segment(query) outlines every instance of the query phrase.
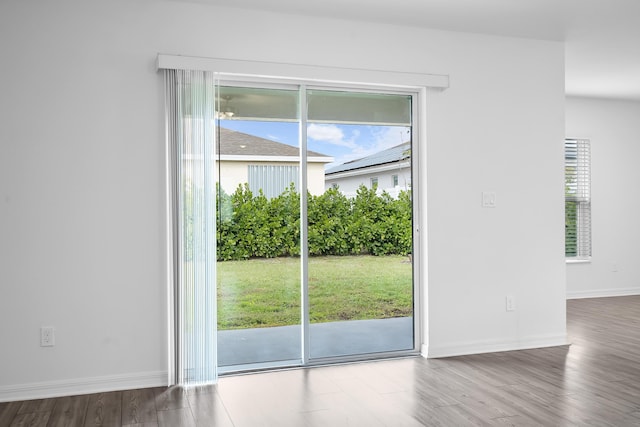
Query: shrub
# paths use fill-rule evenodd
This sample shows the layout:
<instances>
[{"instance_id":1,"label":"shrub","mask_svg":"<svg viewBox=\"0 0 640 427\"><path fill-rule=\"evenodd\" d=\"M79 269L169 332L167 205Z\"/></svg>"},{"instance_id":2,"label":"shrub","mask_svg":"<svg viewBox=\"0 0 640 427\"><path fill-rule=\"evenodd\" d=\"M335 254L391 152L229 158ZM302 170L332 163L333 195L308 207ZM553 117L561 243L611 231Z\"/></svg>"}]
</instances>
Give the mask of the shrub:
<instances>
[{"instance_id":1,"label":"shrub","mask_svg":"<svg viewBox=\"0 0 640 427\"><path fill-rule=\"evenodd\" d=\"M411 221L411 198L409 192L401 192L397 200L385 192L378 196L375 190L360 186L354 199L349 199L335 187L318 196L307 194L308 239L310 255L333 255L366 254L379 255L398 254L405 255L411 252L412 232ZM277 197L269 199L261 192L255 196L246 185L239 186L231 196L226 195L222 189L217 187L219 205L217 223L218 260L237 260L255 257L264 258L300 255L300 197L293 184Z\"/></svg>"}]
</instances>

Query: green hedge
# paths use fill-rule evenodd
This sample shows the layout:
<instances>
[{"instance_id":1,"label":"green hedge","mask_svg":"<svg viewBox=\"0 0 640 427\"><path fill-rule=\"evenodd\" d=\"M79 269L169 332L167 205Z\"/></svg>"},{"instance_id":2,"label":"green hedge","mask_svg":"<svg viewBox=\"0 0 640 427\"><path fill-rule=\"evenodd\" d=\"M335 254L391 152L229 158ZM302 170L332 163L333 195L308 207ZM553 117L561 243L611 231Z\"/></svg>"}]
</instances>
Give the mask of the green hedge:
<instances>
[{"instance_id":1,"label":"green hedge","mask_svg":"<svg viewBox=\"0 0 640 427\"><path fill-rule=\"evenodd\" d=\"M348 198L335 187L318 196L307 195L309 255L338 255L361 254L381 255L396 254L406 255L411 252L411 201L409 192L401 192L397 200L385 192L378 197L375 190L360 186L355 198ZM268 199L261 193L255 196L245 183L229 196L218 186L217 260L235 260L253 258L267 258L300 255L300 196L292 186L276 198Z\"/></svg>"}]
</instances>

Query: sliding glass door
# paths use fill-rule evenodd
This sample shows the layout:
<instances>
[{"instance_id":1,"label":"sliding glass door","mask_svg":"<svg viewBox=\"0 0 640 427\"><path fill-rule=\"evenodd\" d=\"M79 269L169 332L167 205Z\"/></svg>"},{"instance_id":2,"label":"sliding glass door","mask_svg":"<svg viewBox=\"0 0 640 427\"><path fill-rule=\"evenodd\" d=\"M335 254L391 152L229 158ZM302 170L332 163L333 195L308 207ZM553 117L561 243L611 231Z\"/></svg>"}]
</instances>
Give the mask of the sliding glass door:
<instances>
[{"instance_id":1,"label":"sliding glass door","mask_svg":"<svg viewBox=\"0 0 640 427\"><path fill-rule=\"evenodd\" d=\"M300 365L330 360L414 351L414 333L412 151L412 131L413 95L373 91L340 90L298 85L277 86L223 82L217 87L216 126L216 201L218 366L221 372L287 365Z\"/></svg>"}]
</instances>

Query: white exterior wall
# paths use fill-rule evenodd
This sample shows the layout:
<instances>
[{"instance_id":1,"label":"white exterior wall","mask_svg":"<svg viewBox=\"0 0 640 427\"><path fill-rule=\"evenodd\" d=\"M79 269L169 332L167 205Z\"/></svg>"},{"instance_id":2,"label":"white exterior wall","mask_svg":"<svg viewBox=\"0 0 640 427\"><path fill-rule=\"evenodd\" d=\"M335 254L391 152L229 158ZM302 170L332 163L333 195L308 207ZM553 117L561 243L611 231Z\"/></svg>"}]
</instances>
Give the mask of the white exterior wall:
<instances>
[{"instance_id":1,"label":"white exterior wall","mask_svg":"<svg viewBox=\"0 0 640 427\"><path fill-rule=\"evenodd\" d=\"M563 44L559 43L458 33L216 7L201 2L133 0L5 0L0 3L0 54L4 63L0 85L0 339L0 400L166 384L167 360L167 271L163 76L154 68L158 53L372 69L450 74L451 88L427 92L425 145L420 152L420 233L427 241L421 257L424 317L423 351L431 356L559 344L565 341L565 269L563 243L563 178L564 98ZM56 347L39 348L39 326L56 327ZM497 208L487 210L480 207L481 191L497 192ZM516 297L517 311L505 312L505 295ZM218 43L219 34L240 34Z\"/></svg>"},{"instance_id":2,"label":"white exterior wall","mask_svg":"<svg viewBox=\"0 0 640 427\"><path fill-rule=\"evenodd\" d=\"M640 178L640 169L637 164L640 154L640 102L569 97L566 101L566 137L591 140L592 224L592 257L589 263L567 264L567 297L572 298L640 294L640 246L640 226L637 220L637 214L640 210L640 200L635 195Z\"/></svg>"},{"instance_id":3,"label":"white exterior wall","mask_svg":"<svg viewBox=\"0 0 640 427\"><path fill-rule=\"evenodd\" d=\"M325 190L325 186L324 163L307 163L307 183L308 191L313 195L319 195L323 194Z\"/></svg>"},{"instance_id":4,"label":"white exterior wall","mask_svg":"<svg viewBox=\"0 0 640 427\"><path fill-rule=\"evenodd\" d=\"M378 193L385 191L396 198L400 191L411 189L411 173L410 168L402 168L393 170L386 170L378 172L371 172L366 170L358 171L357 175L355 170L346 173L336 174L338 176L325 176L325 189L331 188L333 184L337 184L341 192L349 197L355 196L358 188L363 184L367 188L371 188L371 178L378 178ZM398 186L393 186L393 175L398 175Z\"/></svg>"},{"instance_id":5,"label":"white exterior wall","mask_svg":"<svg viewBox=\"0 0 640 427\"><path fill-rule=\"evenodd\" d=\"M233 162L225 161L220 164L220 174L218 174L218 170L216 168L216 181L219 182L224 191L229 195L235 192L239 185L248 182L248 162ZM221 179L219 175L222 175Z\"/></svg>"}]
</instances>

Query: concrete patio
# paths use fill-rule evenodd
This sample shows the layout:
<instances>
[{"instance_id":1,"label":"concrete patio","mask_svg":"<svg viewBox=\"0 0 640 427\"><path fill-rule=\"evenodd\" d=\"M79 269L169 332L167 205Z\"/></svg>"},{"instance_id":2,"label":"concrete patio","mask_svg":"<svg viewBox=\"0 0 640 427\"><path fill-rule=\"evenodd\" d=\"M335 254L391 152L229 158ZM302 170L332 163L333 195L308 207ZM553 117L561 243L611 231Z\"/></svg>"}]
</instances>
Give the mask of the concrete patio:
<instances>
[{"instance_id":1,"label":"concrete patio","mask_svg":"<svg viewBox=\"0 0 640 427\"><path fill-rule=\"evenodd\" d=\"M414 348L413 317L347 321L310 324L310 355L312 359L394 351L410 350ZM218 332L218 366L225 367L270 362L301 360L301 326L294 326L230 330L222 330Z\"/></svg>"}]
</instances>

